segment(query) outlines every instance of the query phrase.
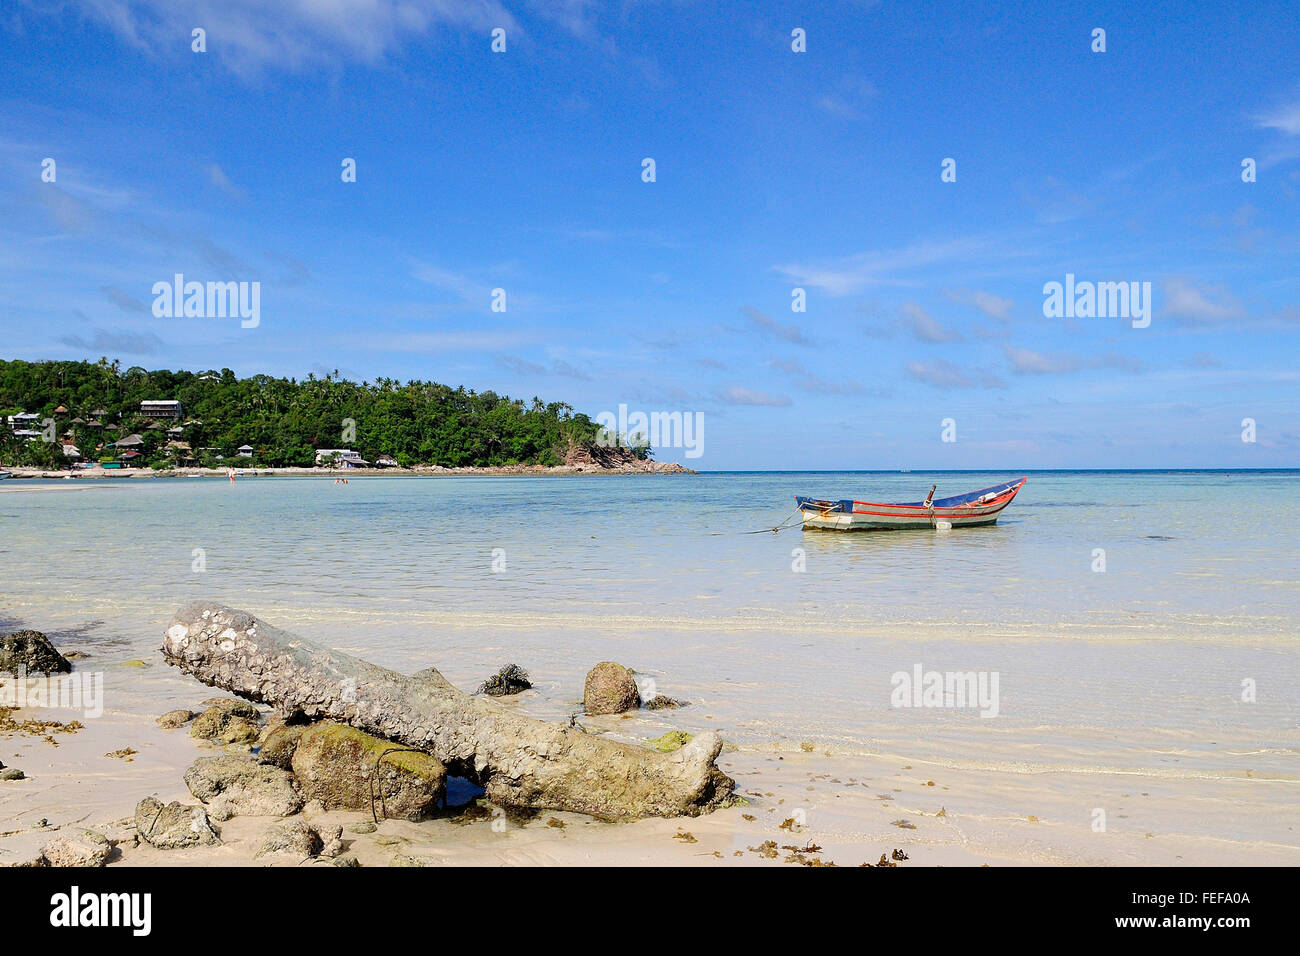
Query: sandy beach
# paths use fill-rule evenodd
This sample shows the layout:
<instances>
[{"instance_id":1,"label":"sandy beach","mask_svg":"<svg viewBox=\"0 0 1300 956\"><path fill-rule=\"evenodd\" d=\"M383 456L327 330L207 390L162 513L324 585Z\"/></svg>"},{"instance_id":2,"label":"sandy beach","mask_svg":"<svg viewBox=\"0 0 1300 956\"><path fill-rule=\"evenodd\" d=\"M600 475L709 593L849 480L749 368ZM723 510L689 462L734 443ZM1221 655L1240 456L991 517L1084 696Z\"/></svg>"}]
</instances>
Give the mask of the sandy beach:
<instances>
[{"instance_id":1,"label":"sandy beach","mask_svg":"<svg viewBox=\"0 0 1300 956\"><path fill-rule=\"evenodd\" d=\"M845 866L872 863L900 848L908 858L901 866L1055 865L1295 865L1299 860L1294 818L1280 821L1272 799L1260 800L1256 782L1112 771L1087 774L966 769L896 754L850 755L810 740L813 750L786 745L725 751L719 765L736 780L746 804L700 817L612 823L573 813L543 811L494 825L489 813L465 823L460 808L419 823L388 819L368 834L349 830L372 819L363 811L309 811L304 816L314 827L344 826L346 852L364 866L411 865L558 865L745 866L808 865L797 857ZM221 747L192 740L185 729L161 730L150 716L109 713L73 734L54 734L57 744L21 734L0 739L0 753L7 764L24 767L31 779L0 785L0 866L22 864L64 829L93 828L118 843L110 866L189 865L200 866L295 865L292 861L254 859L265 833L280 818L239 816L218 824L221 846L162 851L136 841L132 817L136 803L146 795L194 804L180 777L194 759L224 752ZM1261 834L1258 840L1226 839L1195 825L1202 805L1232 805L1237 826ZM1114 808L1107 833L1092 829L1091 804ZM626 737L633 719L597 718L588 723ZM34 709L14 717L66 720L67 712ZM126 748L137 751L126 760L108 754ZM1274 787L1292 791L1295 781L1278 781Z\"/></svg>"}]
</instances>

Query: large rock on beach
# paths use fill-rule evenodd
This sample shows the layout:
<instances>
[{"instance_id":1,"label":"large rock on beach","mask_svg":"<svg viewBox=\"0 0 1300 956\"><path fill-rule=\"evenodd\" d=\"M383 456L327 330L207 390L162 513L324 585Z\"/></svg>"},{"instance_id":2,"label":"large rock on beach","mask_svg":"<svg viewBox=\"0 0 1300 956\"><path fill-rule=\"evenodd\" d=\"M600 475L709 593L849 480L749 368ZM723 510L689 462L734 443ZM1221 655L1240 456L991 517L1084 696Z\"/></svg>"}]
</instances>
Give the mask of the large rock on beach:
<instances>
[{"instance_id":1,"label":"large rock on beach","mask_svg":"<svg viewBox=\"0 0 1300 956\"><path fill-rule=\"evenodd\" d=\"M71 663L57 651L44 633L32 630L22 630L0 636L0 673L16 674L21 666L28 674L70 673L72 669Z\"/></svg>"},{"instance_id":2,"label":"large rock on beach","mask_svg":"<svg viewBox=\"0 0 1300 956\"><path fill-rule=\"evenodd\" d=\"M328 809L371 810L373 797L375 812L395 818L418 820L430 814L441 802L445 794L446 772L445 766L430 754L411 751L343 724L325 721L310 726L300 735L291 760L292 769L304 797L309 800L318 799Z\"/></svg>"},{"instance_id":3,"label":"large rock on beach","mask_svg":"<svg viewBox=\"0 0 1300 956\"><path fill-rule=\"evenodd\" d=\"M265 729L261 738L258 760L262 763L288 770L292 770L292 758L302 734L308 729L308 724L287 724L280 721L271 724Z\"/></svg>"},{"instance_id":4,"label":"large rock on beach","mask_svg":"<svg viewBox=\"0 0 1300 956\"><path fill-rule=\"evenodd\" d=\"M217 844L222 841L212 825L206 812L202 806L189 806L176 802L165 805L153 797L146 797L136 806L135 817L136 829L141 838L154 847L165 850Z\"/></svg>"},{"instance_id":5,"label":"large rock on beach","mask_svg":"<svg viewBox=\"0 0 1300 956\"><path fill-rule=\"evenodd\" d=\"M607 661L599 663L589 671L586 677L584 692L584 710L591 715L615 714L638 708L641 702L638 688L630 670L617 663Z\"/></svg>"},{"instance_id":6,"label":"large rock on beach","mask_svg":"<svg viewBox=\"0 0 1300 956\"><path fill-rule=\"evenodd\" d=\"M192 794L206 804L209 815L218 822L236 816L288 816L298 812L304 803L292 776L284 770L243 757L225 755L198 759L182 776Z\"/></svg>"},{"instance_id":7,"label":"large rock on beach","mask_svg":"<svg viewBox=\"0 0 1300 956\"><path fill-rule=\"evenodd\" d=\"M42 854L48 866L55 867L104 867L113 850L113 846L105 836L94 831L82 829L61 835L43 847Z\"/></svg>"}]
</instances>

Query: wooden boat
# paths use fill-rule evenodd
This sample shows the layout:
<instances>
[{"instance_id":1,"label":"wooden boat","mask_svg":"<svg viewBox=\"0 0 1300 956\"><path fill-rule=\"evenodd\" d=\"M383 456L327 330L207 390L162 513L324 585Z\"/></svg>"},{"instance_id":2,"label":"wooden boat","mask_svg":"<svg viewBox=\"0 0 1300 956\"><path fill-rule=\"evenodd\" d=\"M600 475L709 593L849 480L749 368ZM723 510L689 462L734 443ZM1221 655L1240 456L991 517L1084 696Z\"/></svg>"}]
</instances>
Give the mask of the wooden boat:
<instances>
[{"instance_id":1,"label":"wooden boat","mask_svg":"<svg viewBox=\"0 0 1300 956\"><path fill-rule=\"evenodd\" d=\"M934 500L935 485L923 502L899 503L878 503L845 499L835 501L796 496L795 500L805 529L848 530L918 529L925 528L945 530L949 528L970 527L994 524L1002 510L1011 502L1028 479L1023 478L960 495Z\"/></svg>"}]
</instances>

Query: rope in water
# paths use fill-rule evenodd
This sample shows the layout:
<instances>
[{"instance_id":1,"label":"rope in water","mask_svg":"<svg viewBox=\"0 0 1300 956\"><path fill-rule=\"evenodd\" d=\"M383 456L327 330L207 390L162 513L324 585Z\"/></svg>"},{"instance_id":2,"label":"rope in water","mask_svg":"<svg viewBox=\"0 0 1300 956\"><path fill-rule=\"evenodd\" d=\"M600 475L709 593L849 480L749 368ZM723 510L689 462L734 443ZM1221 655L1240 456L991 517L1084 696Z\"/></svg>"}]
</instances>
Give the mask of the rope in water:
<instances>
[{"instance_id":1,"label":"rope in water","mask_svg":"<svg viewBox=\"0 0 1300 956\"><path fill-rule=\"evenodd\" d=\"M802 524L802 511L797 509L775 527L758 529L753 531L737 532L716 532L710 533L715 536L724 535L735 533L740 534L751 534L778 533L783 530L793 527L796 523ZM789 520L797 517L797 522Z\"/></svg>"}]
</instances>

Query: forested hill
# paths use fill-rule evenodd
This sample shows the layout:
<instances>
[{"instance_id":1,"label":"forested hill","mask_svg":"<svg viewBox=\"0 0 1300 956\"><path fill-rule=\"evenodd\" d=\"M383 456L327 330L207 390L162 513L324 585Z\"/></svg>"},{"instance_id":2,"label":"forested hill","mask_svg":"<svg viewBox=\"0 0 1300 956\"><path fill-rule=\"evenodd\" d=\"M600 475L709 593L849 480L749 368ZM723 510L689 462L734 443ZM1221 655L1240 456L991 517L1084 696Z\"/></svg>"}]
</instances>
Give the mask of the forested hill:
<instances>
[{"instance_id":1,"label":"forested hill","mask_svg":"<svg viewBox=\"0 0 1300 956\"><path fill-rule=\"evenodd\" d=\"M514 400L490 391L479 392L423 381L402 383L387 379L356 383L331 375L296 380L259 375L241 379L228 369L197 372L121 368L119 362L100 361L0 361L0 414L33 413L54 419L62 442L22 441L14 437L6 419L0 421L0 460L19 461L57 453L63 442L74 442L86 458L102 456L110 443L134 433L144 438L142 462L161 467L177 454L175 434L169 451L166 429L184 424L184 451L201 464L232 457L241 445L253 446L255 464L311 466L318 448L350 448L371 462L386 454L402 465L435 464L448 467L562 463L567 450L595 442L598 425L565 403ZM180 422L158 422L140 413L140 402L148 400L179 400L185 410Z\"/></svg>"}]
</instances>

